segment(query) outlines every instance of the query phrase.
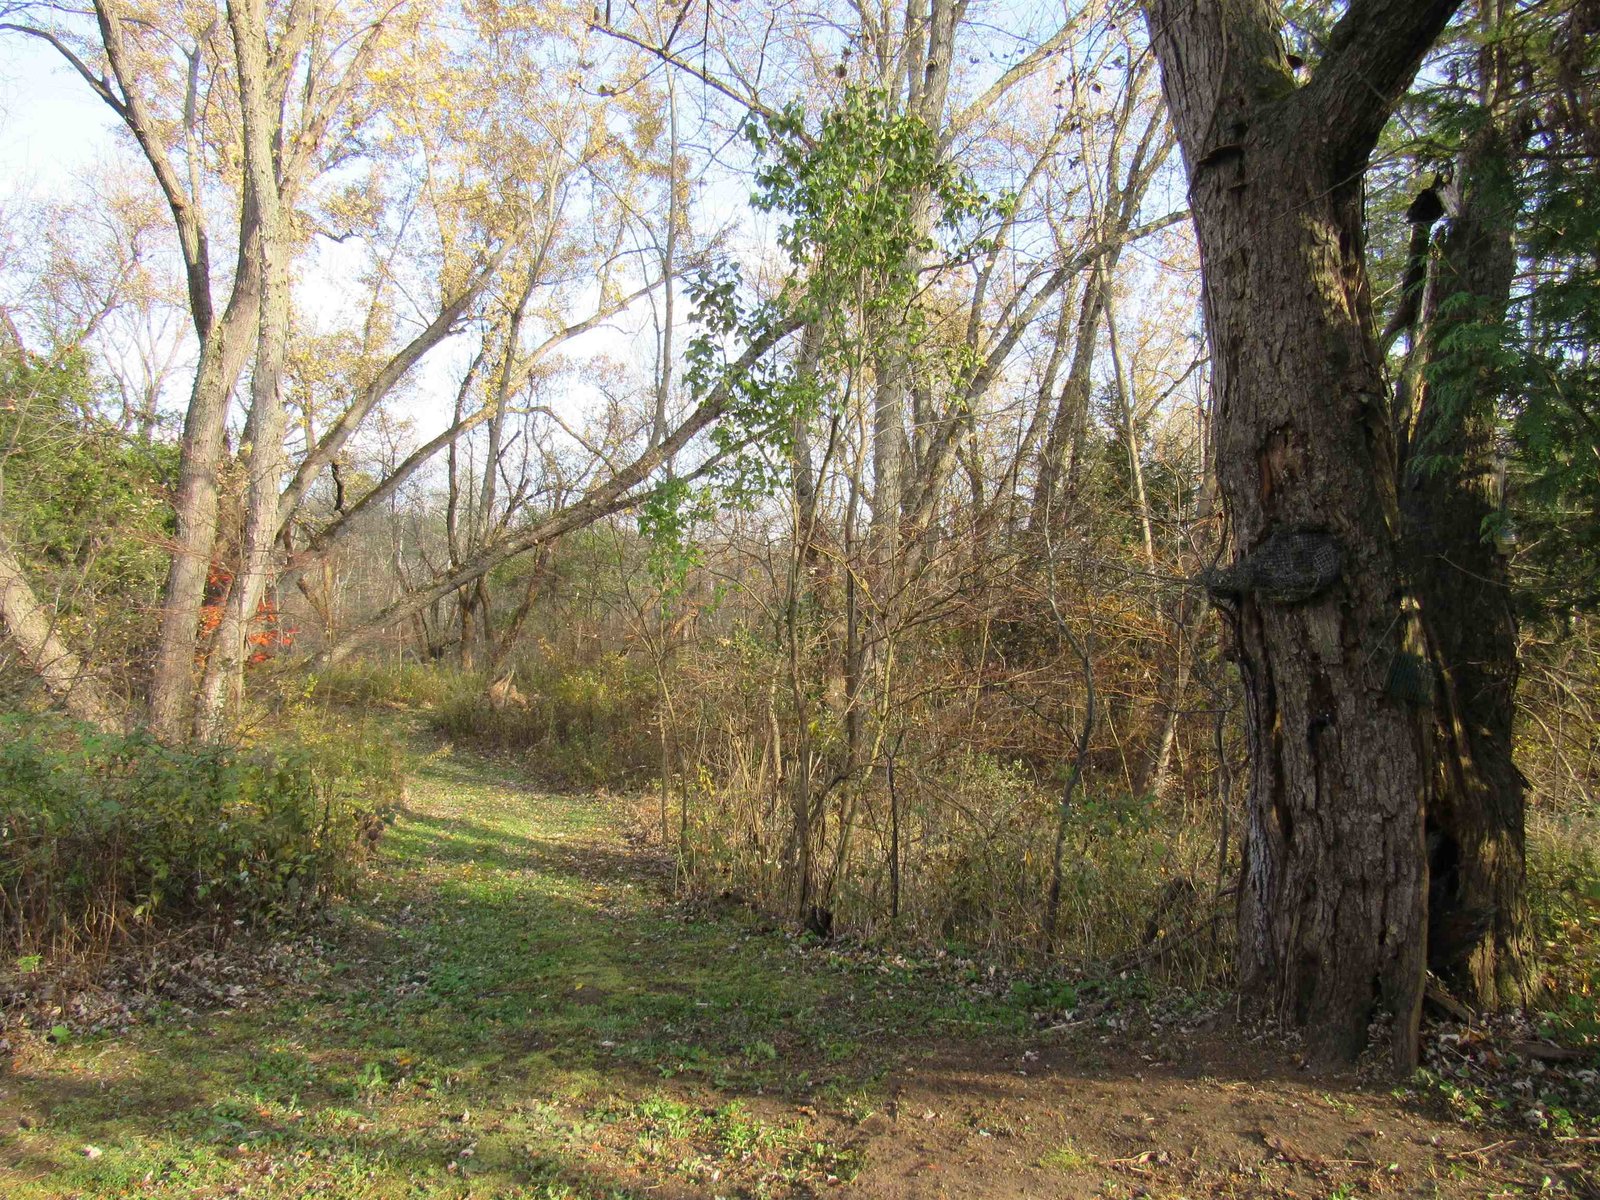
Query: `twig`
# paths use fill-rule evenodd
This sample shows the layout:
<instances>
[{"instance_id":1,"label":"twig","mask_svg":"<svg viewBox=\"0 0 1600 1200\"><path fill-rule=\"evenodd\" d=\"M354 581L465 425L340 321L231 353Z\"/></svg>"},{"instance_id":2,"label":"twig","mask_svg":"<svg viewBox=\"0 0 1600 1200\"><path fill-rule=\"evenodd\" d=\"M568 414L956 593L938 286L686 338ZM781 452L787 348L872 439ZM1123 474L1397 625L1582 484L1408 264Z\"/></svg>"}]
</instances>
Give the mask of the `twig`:
<instances>
[{"instance_id":1,"label":"twig","mask_svg":"<svg viewBox=\"0 0 1600 1200\"><path fill-rule=\"evenodd\" d=\"M1475 1149L1448 1153L1447 1158L1453 1161L1466 1158L1481 1157L1492 1151L1516 1144L1514 1139L1506 1139Z\"/></svg>"}]
</instances>

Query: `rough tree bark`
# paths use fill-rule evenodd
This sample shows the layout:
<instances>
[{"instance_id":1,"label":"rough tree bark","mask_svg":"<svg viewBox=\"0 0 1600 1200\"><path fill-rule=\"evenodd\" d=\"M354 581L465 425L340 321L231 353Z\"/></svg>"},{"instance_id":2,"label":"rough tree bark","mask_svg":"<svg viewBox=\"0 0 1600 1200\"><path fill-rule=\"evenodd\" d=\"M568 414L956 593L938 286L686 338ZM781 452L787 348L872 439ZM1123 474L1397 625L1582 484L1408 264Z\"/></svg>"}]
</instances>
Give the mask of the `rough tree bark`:
<instances>
[{"instance_id":1,"label":"rough tree bark","mask_svg":"<svg viewBox=\"0 0 1600 1200\"><path fill-rule=\"evenodd\" d=\"M1530 939L1525 879L1524 782L1512 759L1518 641L1506 560L1485 533L1485 524L1499 509L1496 455L1496 409L1507 389L1493 353L1473 352L1482 339L1458 337L1467 325L1504 323L1516 274L1513 234L1518 196L1512 167L1518 152L1507 49L1496 35L1503 11L1499 0L1481 0L1478 17L1486 35L1478 56L1482 118L1457 158L1449 220L1437 245L1405 371L1417 390L1401 497L1408 578L1419 599L1436 676L1433 710L1438 753L1428 801L1427 832L1430 862L1428 966L1461 998L1479 1006L1525 1000Z\"/></svg>"},{"instance_id":2,"label":"rough tree bark","mask_svg":"<svg viewBox=\"0 0 1600 1200\"><path fill-rule=\"evenodd\" d=\"M238 231L237 263L230 297L219 319L215 314L209 233L195 178L185 182L159 136L157 124L140 89L138 70L123 26L127 18L111 0L101 0L94 6L102 42L116 87L67 55L75 67L132 132L154 173L172 215L184 261L188 303L200 350L181 442L178 484L174 498L175 534L149 694L149 722L156 735L167 741L182 740L191 696L199 614L217 535L219 491L218 482L229 396L243 368L250 346L249 328L256 319L260 300L255 203L248 193L242 198ZM195 140L202 47L197 43L190 52L184 118L186 138Z\"/></svg>"},{"instance_id":3,"label":"rough tree bark","mask_svg":"<svg viewBox=\"0 0 1600 1200\"><path fill-rule=\"evenodd\" d=\"M1413 1063L1424 975L1427 873L1422 806L1429 771L1423 716L1390 682L1415 642L1415 621L1402 586L1388 389L1373 328L1362 244L1362 179L1381 127L1460 0L1351 0L1309 82L1299 86L1286 58L1280 6L1259 0L1148 0L1147 21L1189 175L1191 204L1202 254L1206 314L1214 374L1218 475L1240 557L1217 590L1233 609L1252 765L1245 874L1239 912L1242 993L1259 1009L1305 1030L1321 1055L1349 1058L1365 1046L1373 1017L1390 1013L1395 1064Z\"/></svg>"}]
</instances>

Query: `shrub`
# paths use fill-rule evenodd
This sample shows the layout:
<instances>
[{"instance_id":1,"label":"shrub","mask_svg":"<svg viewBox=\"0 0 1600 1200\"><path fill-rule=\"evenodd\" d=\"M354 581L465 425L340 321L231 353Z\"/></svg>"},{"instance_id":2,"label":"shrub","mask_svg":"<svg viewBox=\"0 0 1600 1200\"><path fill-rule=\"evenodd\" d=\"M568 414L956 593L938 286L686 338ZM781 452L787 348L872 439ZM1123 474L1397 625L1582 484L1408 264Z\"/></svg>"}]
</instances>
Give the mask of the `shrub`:
<instances>
[{"instance_id":1,"label":"shrub","mask_svg":"<svg viewBox=\"0 0 1600 1200\"><path fill-rule=\"evenodd\" d=\"M168 496L176 481L177 445L136 440L93 416L95 386L90 358L80 349L49 358L10 348L0 350L0 468L4 475L5 534L38 594L50 598L58 633L104 677L136 676L147 656L169 561L167 549L173 518ZM0 658L0 695L36 695L35 677Z\"/></svg>"},{"instance_id":2,"label":"shrub","mask_svg":"<svg viewBox=\"0 0 1600 1200\"><path fill-rule=\"evenodd\" d=\"M1040 781L1022 766L977 753L922 760L906 753L897 762L898 811L892 814L883 776L869 776L851 792L836 786L818 812L814 869L835 930L1010 962L1034 961L1041 942L1059 807L1059 781ZM1052 943L1059 961L1090 972L1141 964L1170 982L1196 986L1213 981L1219 965L1217 940L1228 932L1215 922L1209 881L1215 873L1216 829L1173 804L1099 789L1076 793L1066 829L1060 909ZM724 785L705 775L684 790L690 807L679 861L694 889L740 896L770 910L789 912L794 894L783 873L791 842L792 809L780 800L762 803L749 770ZM891 888L897 889L897 919L888 920ZM891 882L891 857L898 836L898 876Z\"/></svg>"},{"instance_id":3,"label":"shrub","mask_svg":"<svg viewBox=\"0 0 1600 1200\"><path fill-rule=\"evenodd\" d=\"M0 946L12 953L103 952L135 929L177 921L211 919L251 924L301 919L350 886L362 849L371 844L403 786L396 747L373 738L329 739L323 744L242 749L216 746L169 748L144 735L104 735L56 719L0 716Z\"/></svg>"}]
</instances>

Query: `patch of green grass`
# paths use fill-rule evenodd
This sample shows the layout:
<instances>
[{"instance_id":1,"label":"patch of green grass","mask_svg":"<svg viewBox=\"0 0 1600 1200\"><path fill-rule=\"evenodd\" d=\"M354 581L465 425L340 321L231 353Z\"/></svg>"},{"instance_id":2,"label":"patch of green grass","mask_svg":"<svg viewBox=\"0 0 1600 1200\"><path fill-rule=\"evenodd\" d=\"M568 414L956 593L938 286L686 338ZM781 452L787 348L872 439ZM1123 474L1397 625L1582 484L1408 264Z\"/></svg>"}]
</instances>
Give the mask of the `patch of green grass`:
<instances>
[{"instance_id":1,"label":"patch of green grass","mask_svg":"<svg viewBox=\"0 0 1600 1200\"><path fill-rule=\"evenodd\" d=\"M1038 1160L1038 1165L1046 1169L1064 1172L1075 1172L1084 1170L1093 1165L1093 1159L1069 1143L1063 1143L1043 1153Z\"/></svg>"},{"instance_id":2,"label":"patch of green grass","mask_svg":"<svg viewBox=\"0 0 1600 1200\"><path fill-rule=\"evenodd\" d=\"M135 1194L157 1200L232 1191L268 1199L315 1194L443 1200L471 1195L639 1197L668 1176L708 1194L787 1195L855 1177L863 1163L851 1120L878 1107L885 1078L911 1038L1025 1028L1029 1014L1011 998L965 987L928 963L886 969L873 957L776 933L742 910L707 918L673 904L667 870L626 847L606 806L592 797L534 793L511 768L471 756L437 754L422 760L358 898L336 911L329 956L309 976L245 1011L154 1020L127 1036L35 1045L0 1105L0 1129L30 1121L0 1152L0 1192L17 1200ZM834 1105L844 1116L815 1116L814 1105Z\"/></svg>"},{"instance_id":3,"label":"patch of green grass","mask_svg":"<svg viewBox=\"0 0 1600 1200\"><path fill-rule=\"evenodd\" d=\"M1329 1107L1342 1116L1352 1119L1358 1116L1359 1110L1356 1105L1346 1099L1335 1096L1330 1093L1322 1093L1320 1097Z\"/></svg>"}]
</instances>

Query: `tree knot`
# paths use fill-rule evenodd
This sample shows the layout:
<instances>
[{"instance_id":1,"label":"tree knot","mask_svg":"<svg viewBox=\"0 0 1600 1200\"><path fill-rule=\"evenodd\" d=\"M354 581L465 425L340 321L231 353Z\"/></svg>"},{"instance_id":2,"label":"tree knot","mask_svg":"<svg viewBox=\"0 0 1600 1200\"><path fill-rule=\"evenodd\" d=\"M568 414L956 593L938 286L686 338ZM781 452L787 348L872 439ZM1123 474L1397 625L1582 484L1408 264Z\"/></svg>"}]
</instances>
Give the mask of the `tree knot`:
<instances>
[{"instance_id":1,"label":"tree knot","mask_svg":"<svg viewBox=\"0 0 1600 1200\"><path fill-rule=\"evenodd\" d=\"M1342 566L1342 549L1334 536L1325 530L1311 529L1275 530L1253 550L1239 557L1231 566L1209 570L1201 577L1210 594L1219 598L1238 598L1250 593L1268 603L1291 604L1311 599L1322 593L1340 577Z\"/></svg>"}]
</instances>

